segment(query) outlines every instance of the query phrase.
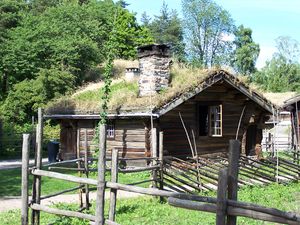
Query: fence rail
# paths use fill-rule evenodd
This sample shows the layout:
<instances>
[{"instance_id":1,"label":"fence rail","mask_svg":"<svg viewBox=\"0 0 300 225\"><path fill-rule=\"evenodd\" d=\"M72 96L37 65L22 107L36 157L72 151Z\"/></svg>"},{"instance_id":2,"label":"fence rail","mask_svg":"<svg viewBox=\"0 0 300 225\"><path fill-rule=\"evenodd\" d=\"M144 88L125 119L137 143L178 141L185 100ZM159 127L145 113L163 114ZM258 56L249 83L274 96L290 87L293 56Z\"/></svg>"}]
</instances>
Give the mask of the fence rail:
<instances>
[{"instance_id":1,"label":"fence rail","mask_svg":"<svg viewBox=\"0 0 300 225\"><path fill-rule=\"evenodd\" d=\"M245 202L237 201L239 158L240 143L235 140L230 140L229 156L228 165L221 169L217 178L218 194L217 198L191 194L174 192L163 189L164 182L165 178L163 172L163 156L162 152L163 148L159 146L159 155L158 160L154 159L153 166L146 168L156 174L152 177L156 183L155 187L160 188L146 188L137 186L118 183L119 162L118 157L118 150L114 149L112 153L111 164L111 181L105 181L106 163L105 155L106 151L106 130L104 125L100 125L100 137L98 165L97 169L98 173L97 180L86 177L82 177L44 170L41 169L42 126L42 116L39 109L39 122L37 138L37 152L35 168L28 168L29 156L28 158L29 146L29 135L24 135L23 151L22 190L22 225L28 225L28 209L31 208L33 212L32 224L40 224L40 216L39 212L42 211L53 214L80 218L95 222L96 225L111 224L118 225L115 221L117 198L117 191L120 190L143 194L168 198L168 203L173 206L194 210L210 212L217 214L216 221L216 225L232 224L236 224L236 217L240 216L273 222L290 224L294 225L300 223L300 216L295 214L282 211L277 209L265 207ZM78 188L82 187L87 188L89 185L97 187L97 194L95 215L91 215L86 213L50 208L41 204L41 200L51 196L50 195L42 197L40 192L41 188L41 181L42 177L49 177L73 182L79 184ZM110 189L110 193L111 197L110 201L109 218L105 218L104 213L105 195L105 189ZM32 202L28 205L28 177L29 173L34 176ZM89 169L88 165L87 154L85 158L62 163L52 164L48 164L48 166L59 165L64 165L67 163L83 162L87 173ZM144 171L145 168L134 170L124 170L121 172L137 172ZM59 192L56 195L64 193L69 190Z\"/></svg>"}]
</instances>

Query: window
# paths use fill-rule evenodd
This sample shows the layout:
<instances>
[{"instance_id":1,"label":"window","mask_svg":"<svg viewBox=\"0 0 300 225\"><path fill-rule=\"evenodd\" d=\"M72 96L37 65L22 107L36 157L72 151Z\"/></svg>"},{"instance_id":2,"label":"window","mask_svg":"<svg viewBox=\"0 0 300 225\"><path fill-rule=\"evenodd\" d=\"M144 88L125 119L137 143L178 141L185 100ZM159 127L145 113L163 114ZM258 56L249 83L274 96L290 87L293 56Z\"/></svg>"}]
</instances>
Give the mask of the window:
<instances>
[{"instance_id":1,"label":"window","mask_svg":"<svg viewBox=\"0 0 300 225\"><path fill-rule=\"evenodd\" d=\"M219 105L215 106L210 106L210 135L213 136L222 136L222 105Z\"/></svg>"},{"instance_id":2,"label":"window","mask_svg":"<svg viewBox=\"0 0 300 225\"><path fill-rule=\"evenodd\" d=\"M209 107L206 105L199 105L198 120L199 118L199 136L207 136L209 131L208 130L208 113Z\"/></svg>"},{"instance_id":3,"label":"window","mask_svg":"<svg viewBox=\"0 0 300 225\"><path fill-rule=\"evenodd\" d=\"M107 138L110 139L114 139L115 137L115 125L113 121L108 121L107 126Z\"/></svg>"},{"instance_id":4,"label":"window","mask_svg":"<svg viewBox=\"0 0 300 225\"><path fill-rule=\"evenodd\" d=\"M199 104L198 107L198 130L199 136L207 136L209 135L215 137L222 136L222 105L207 105Z\"/></svg>"}]
</instances>

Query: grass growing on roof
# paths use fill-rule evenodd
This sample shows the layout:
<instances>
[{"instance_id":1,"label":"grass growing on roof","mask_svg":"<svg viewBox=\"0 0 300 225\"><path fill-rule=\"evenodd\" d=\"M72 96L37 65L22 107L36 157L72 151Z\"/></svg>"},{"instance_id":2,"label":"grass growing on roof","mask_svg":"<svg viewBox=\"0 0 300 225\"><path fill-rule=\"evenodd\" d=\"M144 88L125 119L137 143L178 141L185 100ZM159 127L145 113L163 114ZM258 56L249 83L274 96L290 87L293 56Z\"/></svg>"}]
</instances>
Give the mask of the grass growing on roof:
<instances>
[{"instance_id":1,"label":"grass growing on roof","mask_svg":"<svg viewBox=\"0 0 300 225\"><path fill-rule=\"evenodd\" d=\"M197 68L183 64L175 63L171 66L170 77L170 83L168 88L161 90L159 94L151 97L138 97L138 81L127 82L119 76L118 79L113 80L111 96L108 108L111 113L115 113L119 111L133 111L146 112L162 106L186 92L193 91L198 87L199 89L203 85L203 81L209 77L214 75L220 69L203 69ZM90 111L99 112L101 102L98 101L101 97L100 85L97 89L89 90L87 91L81 90L72 96L66 97L53 102L48 105L48 113L61 113L66 112L66 110L82 112ZM250 92L254 91L261 94L253 85L249 83L249 79L244 76L234 76L234 82L237 84L243 84L248 87Z\"/></svg>"}]
</instances>

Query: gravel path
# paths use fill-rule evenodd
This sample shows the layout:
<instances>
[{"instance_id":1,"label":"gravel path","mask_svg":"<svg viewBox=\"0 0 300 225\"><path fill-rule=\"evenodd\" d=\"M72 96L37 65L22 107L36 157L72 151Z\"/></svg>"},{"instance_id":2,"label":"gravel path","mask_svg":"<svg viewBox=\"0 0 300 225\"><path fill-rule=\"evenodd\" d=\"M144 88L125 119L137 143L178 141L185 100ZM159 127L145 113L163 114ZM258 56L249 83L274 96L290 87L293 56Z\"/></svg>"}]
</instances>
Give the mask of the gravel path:
<instances>
[{"instance_id":1,"label":"gravel path","mask_svg":"<svg viewBox=\"0 0 300 225\"><path fill-rule=\"evenodd\" d=\"M22 165L22 161L21 159L17 159L15 160L1 160L0 163L0 170L7 169L20 168ZM48 159L47 158L43 158L42 161L43 164L48 162ZM30 165L33 165L34 164L34 160L32 158L29 162Z\"/></svg>"},{"instance_id":2,"label":"gravel path","mask_svg":"<svg viewBox=\"0 0 300 225\"><path fill-rule=\"evenodd\" d=\"M74 203L79 202L79 195L77 194L70 194L68 195L62 195L53 197L48 199L42 200L42 204L44 205L48 205L60 203ZM15 209L20 209L21 207L21 198L19 197L3 197L1 198L0 199L0 212L3 212ZM127 192L119 190L118 193L118 198L131 198L143 196L142 194L133 193L131 192ZM96 200L96 193L91 191L90 196L90 200ZM108 199L109 197L109 192L106 192L105 198Z\"/></svg>"}]
</instances>

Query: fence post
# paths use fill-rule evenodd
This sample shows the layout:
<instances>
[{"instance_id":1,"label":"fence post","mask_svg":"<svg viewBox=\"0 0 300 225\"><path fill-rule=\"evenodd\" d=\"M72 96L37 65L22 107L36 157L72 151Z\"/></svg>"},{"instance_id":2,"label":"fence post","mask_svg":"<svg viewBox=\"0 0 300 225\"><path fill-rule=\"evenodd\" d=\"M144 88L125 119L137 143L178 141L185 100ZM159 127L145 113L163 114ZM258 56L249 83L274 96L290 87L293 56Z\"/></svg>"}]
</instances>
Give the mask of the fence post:
<instances>
[{"instance_id":1,"label":"fence post","mask_svg":"<svg viewBox=\"0 0 300 225\"><path fill-rule=\"evenodd\" d=\"M163 131L160 131L159 134L159 156L160 170L159 168L160 176L160 182L159 189L162 190L163 190L163 133L164 135ZM160 197L160 201L163 201L163 197Z\"/></svg>"},{"instance_id":2,"label":"fence post","mask_svg":"<svg viewBox=\"0 0 300 225\"><path fill-rule=\"evenodd\" d=\"M229 143L229 152L228 159L229 163L228 168L228 199L233 200L237 200L238 186L238 170L239 166L240 150L240 141L236 140L230 140ZM228 216L227 219L227 224L230 225L236 225L237 217L235 216Z\"/></svg>"},{"instance_id":3,"label":"fence post","mask_svg":"<svg viewBox=\"0 0 300 225\"><path fill-rule=\"evenodd\" d=\"M42 163L42 155L43 135L43 113L41 108L38 108L38 121L37 128L36 143L37 145L35 159L35 165L36 169L41 169ZM32 203L40 204L41 188L41 176L34 176L33 186ZM36 210L32 210L32 224L39 225L40 223L40 212Z\"/></svg>"},{"instance_id":4,"label":"fence post","mask_svg":"<svg viewBox=\"0 0 300 225\"><path fill-rule=\"evenodd\" d=\"M117 183L118 181L118 151L117 149L113 149L112 152L111 169L111 182ZM109 216L109 220L111 221L115 221L116 206L117 196L117 189L111 189L110 194L110 201Z\"/></svg>"},{"instance_id":5,"label":"fence post","mask_svg":"<svg viewBox=\"0 0 300 225\"><path fill-rule=\"evenodd\" d=\"M3 148L3 146L2 142L3 140L2 141L3 136L3 128L2 121L0 118L0 150L4 149Z\"/></svg>"},{"instance_id":6,"label":"fence post","mask_svg":"<svg viewBox=\"0 0 300 225\"><path fill-rule=\"evenodd\" d=\"M105 176L106 158L105 160L106 152L106 125L102 124L100 124L99 131L99 146L98 167L98 171L97 188L96 207L95 212L96 210L96 218L95 225L104 225L105 220L104 217L104 213L105 193Z\"/></svg>"},{"instance_id":7,"label":"fence post","mask_svg":"<svg viewBox=\"0 0 300 225\"><path fill-rule=\"evenodd\" d=\"M225 225L226 223L226 217L227 201L226 203L227 195L228 169L226 168L222 168L219 172L218 180L217 199L217 204L216 221L216 225Z\"/></svg>"},{"instance_id":8,"label":"fence post","mask_svg":"<svg viewBox=\"0 0 300 225\"><path fill-rule=\"evenodd\" d=\"M22 194L21 193L22 199L21 218L21 224L23 225L27 225L28 223L28 184L29 178L28 180L29 175L28 170L29 164L30 140L30 135L28 134L23 134L22 156L22 190L21 188Z\"/></svg>"},{"instance_id":9,"label":"fence post","mask_svg":"<svg viewBox=\"0 0 300 225\"><path fill-rule=\"evenodd\" d=\"M87 178L89 177L89 173L88 158L88 138L87 129L85 129L85 151L84 164L85 174ZM88 211L89 209L90 204L89 201L89 186L87 183L85 186L85 207Z\"/></svg>"},{"instance_id":10,"label":"fence post","mask_svg":"<svg viewBox=\"0 0 300 225\"><path fill-rule=\"evenodd\" d=\"M151 131L151 145L152 157L155 158L157 157L157 128L155 127L153 127ZM154 170L152 172L152 177L154 181L152 182L152 186L155 188L157 188L157 172L158 171ZM152 163L153 166L157 164L156 161L158 159L154 159L153 158Z\"/></svg>"}]
</instances>

